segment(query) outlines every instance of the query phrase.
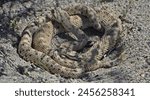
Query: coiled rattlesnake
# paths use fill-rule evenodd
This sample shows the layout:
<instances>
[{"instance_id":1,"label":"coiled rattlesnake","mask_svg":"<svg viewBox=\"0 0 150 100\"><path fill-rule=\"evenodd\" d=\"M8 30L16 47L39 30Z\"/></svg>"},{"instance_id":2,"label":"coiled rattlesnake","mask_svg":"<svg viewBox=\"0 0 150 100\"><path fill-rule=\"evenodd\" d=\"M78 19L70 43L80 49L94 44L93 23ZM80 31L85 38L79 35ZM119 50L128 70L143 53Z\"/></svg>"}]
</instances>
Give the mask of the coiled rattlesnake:
<instances>
[{"instance_id":1,"label":"coiled rattlesnake","mask_svg":"<svg viewBox=\"0 0 150 100\"><path fill-rule=\"evenodd\" d=\"M47 22L43 24L39 30L34 33L33 29L36 26L32 25L28 26L23 32L22 35L21 40L18 47L18 52L22 58L44 68L52 73L57 73L65 77L69 77L76 78L82 76L83 73L88 71L92 71L97 69L101 67L110 66L110 61L105 60L107 59L102 59L106 52L110 51L115 46L119 36L122 30L121 22L119 18L113 15L109 12L107 11L106 7L101 8L100 10L86 6L80 5L72 5L74 6L69 6L64 9L65 10L60 9L52 10L50 14L48 14L48 18L50 18L50 21ZM99 31L103 30L101 29L101 25L104 30L104 35L95 43L93 45L88 51L81 54L77 54L81 60L78 61L69 59L61 56L61 52L60 54L57 50L52 50L51 43L51 39L52 41L53 34L57 34L59 32L71 32L79 41L77 44L73 45L69 43L69 46L71 46L71 50L75 51L83 48L87 44L88 38L84 32L81 29L87 28L92 26ZM63 26L59 25L59 29L53 24L51 20L52 20L57 21L57 22L63 24L61 25ZM82 19L77 15L82 15L86 16L90 20L86 21L82 21L86 19Z\"/></svg>"}]
</instances>

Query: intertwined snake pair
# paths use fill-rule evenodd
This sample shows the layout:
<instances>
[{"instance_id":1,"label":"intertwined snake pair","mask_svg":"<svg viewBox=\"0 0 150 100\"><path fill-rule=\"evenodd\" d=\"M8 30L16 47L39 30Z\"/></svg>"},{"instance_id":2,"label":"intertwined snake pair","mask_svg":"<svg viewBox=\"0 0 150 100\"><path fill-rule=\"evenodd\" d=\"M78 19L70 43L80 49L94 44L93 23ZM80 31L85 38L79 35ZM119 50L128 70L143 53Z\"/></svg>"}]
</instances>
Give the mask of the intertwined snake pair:
<instances>
[{"instance_id":1,"label":"intertwined snake pair","mask_svg":"<svg viewBox=\"0 0 150 100\"><path fill-rule=\"evenodd\" d=\"M27 26L22 33L21 41L20 42L18 48L18 52L19 54L24 60L32 62L32 63L41 67L52 73L60 74L62 76L66 77L77 78L81 76L86 72L91 71L93 71L99 68L110 66L112 61L107 59L105 59L104 55L108 52L112 50L115 46L122 30L122 27L121 20L117 17L106 7L105 6L100 9L79 4L73 4L75 5L68 6L64 8L59 8L53 9L47 14L46 18L47 19L43 22L38 21L38 25L35 25L34 23ZM54 34L63 33L63 32L67 33L70 37L74 38L74 41L69 41L65 43L62 43L57 49L53 49L52 44L52 39L54 35ZM92 27L99 32L98 38L86 52L78 52L79 50L84 49L89 42L89 36L82 30L91 27ZM101 37L100 37L102 30L105 34ZM62 53L63 50L66 53ZM74 59L70 58L72 57L76 59Z\"/></svg>"}]
</instances>

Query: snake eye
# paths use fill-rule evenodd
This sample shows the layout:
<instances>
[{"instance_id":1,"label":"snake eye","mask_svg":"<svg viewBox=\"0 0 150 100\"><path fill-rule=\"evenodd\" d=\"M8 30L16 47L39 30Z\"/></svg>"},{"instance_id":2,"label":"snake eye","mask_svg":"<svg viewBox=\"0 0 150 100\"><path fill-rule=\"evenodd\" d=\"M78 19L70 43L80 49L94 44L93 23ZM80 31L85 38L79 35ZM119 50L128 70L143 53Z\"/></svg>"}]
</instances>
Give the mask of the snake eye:
<instances>
[{"instance_id":1,"label":"snake eye","mask_svg":"<svg viewBox=\"0 0 150 100\"><path fill-rule=\"evenodd\" d=\"M51 10L52 14L56 13L55 12L54 9Z\"/></svg>"}]
</instances>

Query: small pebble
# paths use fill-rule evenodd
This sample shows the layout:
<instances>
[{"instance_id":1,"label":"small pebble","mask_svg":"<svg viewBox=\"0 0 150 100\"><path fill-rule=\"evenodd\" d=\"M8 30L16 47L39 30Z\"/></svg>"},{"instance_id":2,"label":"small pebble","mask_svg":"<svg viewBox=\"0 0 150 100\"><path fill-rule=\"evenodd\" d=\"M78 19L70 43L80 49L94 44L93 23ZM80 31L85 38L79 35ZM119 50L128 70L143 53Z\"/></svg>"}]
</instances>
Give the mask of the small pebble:
<instances>
[{"instance_id":1,"label":"small pebble","mask_svg":"<svg viewBox=\"0 0 150 100\"><path fill-rule=\"evenodd\" d=\"M150 64L150 58L147 58L146 61L149 66Z\"/></svg>"}]
</instances>

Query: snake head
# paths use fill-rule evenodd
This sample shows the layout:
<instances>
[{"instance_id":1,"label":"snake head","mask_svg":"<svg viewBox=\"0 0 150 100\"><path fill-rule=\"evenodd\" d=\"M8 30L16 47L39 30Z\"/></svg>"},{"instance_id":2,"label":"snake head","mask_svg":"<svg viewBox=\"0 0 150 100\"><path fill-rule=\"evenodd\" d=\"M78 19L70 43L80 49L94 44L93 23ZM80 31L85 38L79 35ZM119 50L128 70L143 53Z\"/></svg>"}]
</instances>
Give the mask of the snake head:
<instances>
[{"instance_id":1,"label":"snake head","mask_svg":"<svg viewBox=\"0 0 150 100\"><path fill-rule=\"evenodd\" d=\"M49 11L46 15L46 17L51 20L56 20L58 16L58 14L56 10L57 9L51 9L50 12Z\"/></svg>"},{"instance_id":2,"label":"snake head","mask_svg":"<svg viewBox=\"0 0 150 100\"><path fill-rule=\"evenodd\" d=\"M51 9L51 12L47 14L47 17L52 20L60 22L62 21L62 18L61 17L63 16L61 12L62 12L61 8L58 7L58 8Z\"/></svg>"}]
</instances>

